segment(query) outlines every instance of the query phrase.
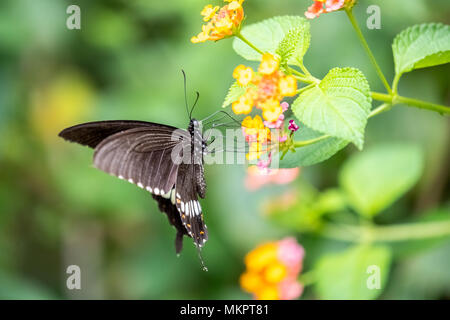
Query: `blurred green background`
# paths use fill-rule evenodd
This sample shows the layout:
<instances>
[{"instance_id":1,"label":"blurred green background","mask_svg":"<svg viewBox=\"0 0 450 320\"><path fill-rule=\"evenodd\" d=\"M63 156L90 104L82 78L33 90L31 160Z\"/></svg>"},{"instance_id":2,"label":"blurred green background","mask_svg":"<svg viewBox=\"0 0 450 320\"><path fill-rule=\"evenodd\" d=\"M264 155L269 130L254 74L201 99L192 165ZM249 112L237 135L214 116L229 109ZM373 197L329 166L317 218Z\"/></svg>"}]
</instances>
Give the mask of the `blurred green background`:
<instances>
[{"instance_id":1,"label":"blurred green background","mask_svg":"<svg viewBox=\"0 0 450 320\"><path fill-rule=\"evenodd\" d=\"M275 240L287 235L296 235L306 251L305 267L306 271L322 253L337 250L348 244L306 233L299 234L274 223L263 214L266 200L306 184L320 190L336 186L339 169L348 157L357 151L350 145L329 160L316 166L303 168L299 180L288 186L269 186L255 192L247 191L244 186L245 167L241 166L206 166L207 198L202 201L210 238L202 253L210 272L201 271L195 248L187 238L180 258L174 252L175 233L148 193L93 168L91 164L92 150L62 141L56 136L61 129L81 122L111 119L136 119L164 123L185 128L188 120L185 112L181 68L187 72L189 99L194 99L194 89L202 94L194 117L203 118L219 108L230 84L234 67L245 62L233 52L230 40L194 45L189 39L200 31L202 21L199 13L207 1L199 0L94 0L1 0L0 5L0 298L39 299L93 298L144 299L242 299L251 297L239 289L239 275L244 271L243 256L262 241ZM431 112L400 106L370 120L367 128L366 148L385 142L415 142L425 149L425 169L418 186L378 217L380 223L397 222L411 218L420 219L424 213L437 208L442 214L449 215L449 182L448 177L450 120ZM366 1L362 0L355 13L389 81L393 78L392 39L398 32L417 22L450 22L450 3L446 0L396 0ZM450 298L450 241L443 239L424 248L414 243L396 255L382 299L431 298ZM322 15L312 22L312 45L305 59L306 67L318 77L323 77L330 68L349 66L360 68L366 75L373 91L384 91L344 13ZM399 91L404 95L450 105L449 65L409 73L402 80ZM247 0L244 4L248 24L276 15L303 15L311 0ZM80 265L82 272L82 290L66 290L66 267L72 264ZM381 6L382 28L376 31L365 28L366 9L371 3ZM68 30L66 9L71 3L81 6L81 30ZM302 298L317 298L313 290L307 288Z\"/></svg>"}]
</instances>

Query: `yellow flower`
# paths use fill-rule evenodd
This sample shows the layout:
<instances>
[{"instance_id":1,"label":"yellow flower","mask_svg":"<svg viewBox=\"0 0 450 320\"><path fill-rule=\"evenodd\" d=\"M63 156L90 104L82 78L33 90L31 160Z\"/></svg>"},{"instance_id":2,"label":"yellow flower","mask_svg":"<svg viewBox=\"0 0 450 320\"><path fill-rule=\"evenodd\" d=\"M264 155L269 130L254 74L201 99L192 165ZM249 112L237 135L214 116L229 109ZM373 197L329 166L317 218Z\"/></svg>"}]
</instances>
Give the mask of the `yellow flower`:
<instances>
[{"instance_id":1,"label":"yellow flower","mask_svg":"<svg viewBox=\"0 0 450 320\"><path fill-rule=\"evenodd\" d=\"M277 257L277 246L275 242L270 242L261 245L252 251L247 254L244 260L247 269L251 271L258 272L262 270L269 264L276 261Z\"/></svg>"},{"instance_id":2,"label":"yellow flower","mask_svg":"<svg viewBox=\"0 0 450 320\"><path fill-rule=\"evenodd\" d=\"M258 131L262 129L264 129L264 124L260 116L256 115L252 120L252 116L247 116L242 122L241 124L244 129L246 135L251 135L249 136L257 135Z\"/></svg>"},{"instance_id":3,"label":"yellow flower","mask_svg":"<svg viewBox=\"0 0 450 320\"><path fill-rule=\"evenodd\" d=\"M270 283L277 283L282 281L285 277L287 273L287 269L286 266L279 262L275 262L269 266L265 269L263 275L265 280Z\"/></svg>"},{"instance_id":4,"label":"yellow flower","mask_svg":"<svg viewBox=\"0 0 450 320\"><path fill-rule=\"evenodd\" d=\"M240 276L240 284L243 289L248 292L253 292L257 290L263 283L261 278L258 273L252 272L246 272Z\"/></svg>"},{"instance_id":5,"label":"yellow flower","mask_svg":"<svg viewBox=\"0 0 450 320\"><path fill-rule=\"evenodd\" d=\"M252 80L253 76L253 72L252 68L248 67L245 67L244 65L240 65L235 68L233 72L233 76L237 81L237 83L241 86L247 86Z\"/></svg>"},{"instance_id":6,"label":"yellow flower","mask_svg":"<svg viewBox=\"0 0 450 320\"><path fill-rule=\"evenodd\" d=\"M302 284L298 282L297 278L302 268L304 254L304 250L302 246L298 244L295 238L289 237L275 242L270 242L260 245L248 253L244 259L246 269L239 279L242 289L253 294L256 299L272 300L283 299L289 300L298 298L302 294L303 288Z\"/></svg>"},{"instance_id":7,"label":"yellow flower","mask_svg":"<svg viewBox=\"0 0 450 320\"><path fill-rule=\"evenodd\" d=\"M201 12L201 15L205 17L202 19L206 22L210 20L216 13L219 9L221 7L217 6L213 7L210 3L208 6L207 4Z\"/></svg>"},{"instance_id":8,"label":"yellow flower","mask_svg":"<svg viewBox=\"0 0 450 320\"><path fill-rule=\"evenodd\" d=\"M249 151L246 155L247 160L251 161L259 159L264 153L262 144L259 142L251 142L250 145Z\"/></svg>"},{"instance_id":9,"label":"yellow flower","mask_svg":"<svg viewBox=\"0 0 450 320\"><path fill-rule=\"evenodd\" d=\"M208 22L207 31L203 31L198 35L191 38L191 42L194 43L204 42L208 40L215 41L234 35L240 28L241 23L244 17L244 12L241 4L244 1L225 1L230 3L220 8L217 6L214 7L210 4L204 7L201 13L205 22Z\"/></svg>"},{"instance_id":10,"label":"yellow flower","mask_svg":"<svg viewBox=\"0 0 450 320\"><path fill-rule=\"evenodd\" d=\"M258 70L261 74L268 75L269 75L275 72L279 67L279 59L270 53L266 53L264 54L263 54L261 62Z\"/></svg>"},{"instance_id":11,"label":"yellow flower","mask_svg":"<svg viewBox=\"0 0 450 320\"><path fill-rule=\"evenodd\" d=\"M290 75L286 76L279 79L278 86L279 91L282 96L293 96L296 94L297 88L297 81L294 76Z\"/></svg>"},{"instance_id":12,"label":"yellow flower","mask_svg":"<svg viewBox=\"0 0 450 320\"><path fill-rule=\"evenodd\" d=\"M232 109L235 114L247 114L251 112L252 110L253 104L253 100L250 95L246 94L244 94L236 101L232 103Z\"/></svg>"},{"instance_id":13,"label":"yellow flower","mask_svg":"<svg viewBox=\"0 0 450 320\"><path fill-rule=\"evenodd\" d=\"M261 289L256 291L255 295L257 300L276 300L280 299L279 295L279 291L277 287L275 286L266 286Z\"/></svg>"},{"instance_id":14,"label":"yellow flower","mask_svg":"<svg viewBox=\"0 0 450 320\"><path fill-rule=\"evenodd\" d=\"M273 122L277 121L277 120L283 111L279 101L274 99L270 99L259 105L263 110L263 117L266 121Z\"/></svg>"}]
</instances>

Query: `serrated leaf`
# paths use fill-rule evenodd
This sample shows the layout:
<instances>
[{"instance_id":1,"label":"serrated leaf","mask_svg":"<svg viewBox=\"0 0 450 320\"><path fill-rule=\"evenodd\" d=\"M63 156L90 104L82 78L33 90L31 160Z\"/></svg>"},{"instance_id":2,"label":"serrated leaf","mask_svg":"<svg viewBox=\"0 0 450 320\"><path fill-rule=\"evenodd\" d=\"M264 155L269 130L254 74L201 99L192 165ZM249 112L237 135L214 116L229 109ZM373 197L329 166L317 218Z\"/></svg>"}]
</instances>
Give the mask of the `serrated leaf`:
<instances>
[{"instance_id":1,"label":"serrated leaf","mask_svg":"<svg viewBox=\"0 0 450 320\"><path fill-rule=\"evenodd\" d=\"M295 65L301 65L304 56L309 47L310 43L310 26L308 22L290 30L279 44L276 53L280 56L282 61L286 61L288 64Z\"/></svg>"},{"instance_id":2,"label":"serrated leaf","mask_svg":"<svg viewBox=\"0 0 450 320\"><path fill-rule=\"evenodd\" d=\"M340 184L347 195L350 204L360 214L368 217L373 216L390 206L393 202L399 198L413 186L419 179L421 175L423 167L423 156L421 151L416 145L400 144L386 144L371 148L362 153L356 154L345 163L339 177Z\"/></svg>"},{"instance_id":3,"label":"serrated leaf","mask_svg":"<svg viewBox=\"0 0 450 320\"><path fill-rule=\"evenodd\" d=\"M429 67L450 62L450 26L438 23L430 23L426 24L416 25L406 29L396 36L392 46L393 50L396 73L400 75L415 69Z\"/></svg>"},{"instance_id":4,"label":"serrated leaf","mask_svg":"<svg viewBox=\"0 0 450 320\"><path fill-rule=\"evenodd\" d=\"M241 34L255 46L264 52L276 53L279 43L283 40L290 30L297 28L303 28L309 31L309 23L305 18L298 16L277 16L242 28ZM239 38L235 38L233 42L233 49L241 56L248 60L253 60L257 61L261 60L261 54L257 52L241 40Z\"/></svg>"},{"instance_id":5,"label":"serrated leaf","mask_svg":"<svg viewBox=\"0 0 450 320\"><path fill-rule=\"evenodd\" d=\"M230 87L222 105L222 109L226 107L235 101L240 97L246 92L247 87L243 87L241 86L235 81Z\"/></svg>"},{"instance_id":6,"label":"serrated leaf","mask_svg":"<svg viewBox=\"0 0 450 320\"><path fill-rule=\"evenodd\" d=\"M340 253L330 254L324 256L318 262L315 269L318 278L315 288L317 293L321 299L340 299L344 300L355 299L375 299L383 290L387 282L391 260L391 252L389 248L384 246L377 246L359 245ZM377 281L379 276L380 289L373 288Z\"/></svg>"},{"instance_id":7,"label":"serrated leaf","mask_svg":"<svg viewBox=\"0 0 450 320\"><path fill-rule=\"evenodd\" d=\"M352 68L333 68L318 85L302 93L293 103L292 108L295 115L300 121L315 130L345 140L353 142L359 149L362 149L364 140L364 131L371 106L371 102L370 89L367 81L363 74L359 70Z\"/></svg>"},{"instance_id":8,"label":"serrated leaf","mask_svg":"<svg viewBox=\"0 0 450 320\"><path fill-rule=\"evenodd\" d=\"M296 149L296 152L289 151L282 160L279 161L280 168L291 168L301 166L310 166L324 161L328 159L348 144L348 141L337 138L332 137L319 141L313 144ZM317 138L324 135L301 124L299 131L295 133L294 137L296 141L303 141Z\"/></svg>"}]
</instances>

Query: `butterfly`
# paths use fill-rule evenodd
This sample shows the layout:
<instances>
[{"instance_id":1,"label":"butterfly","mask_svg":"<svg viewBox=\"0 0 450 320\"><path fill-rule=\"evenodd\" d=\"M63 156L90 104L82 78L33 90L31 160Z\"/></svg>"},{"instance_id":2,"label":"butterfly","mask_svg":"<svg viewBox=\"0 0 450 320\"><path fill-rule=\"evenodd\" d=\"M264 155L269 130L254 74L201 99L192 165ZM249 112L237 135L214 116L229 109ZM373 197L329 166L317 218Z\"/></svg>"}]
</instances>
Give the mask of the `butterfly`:
<instances>
[{"instance_id":1,"label":"butterfly","mask_svg":"<svg viewBox=\"0 0 450 320\"><path fill-rule=\"evenodd\" d=\"M198 249L203 247L208 238L208 234L201 206L197 197L204 198L206 191L206 182L204 176L203 155L206 151L207 144L202 135L199 121L191 119L187 130L183 130L170 126L151 122L119 120L115 121L102 121L79 124L62 130L58 135L66 140L90 147L94 149L93 163L96 168L122 179L127 180L141 188L147 190L157 202L160 211L166 213L169 221L177 230L175 245L177 254L182 251L183 236L191 237Z\"/></svg>"}]
</instances>

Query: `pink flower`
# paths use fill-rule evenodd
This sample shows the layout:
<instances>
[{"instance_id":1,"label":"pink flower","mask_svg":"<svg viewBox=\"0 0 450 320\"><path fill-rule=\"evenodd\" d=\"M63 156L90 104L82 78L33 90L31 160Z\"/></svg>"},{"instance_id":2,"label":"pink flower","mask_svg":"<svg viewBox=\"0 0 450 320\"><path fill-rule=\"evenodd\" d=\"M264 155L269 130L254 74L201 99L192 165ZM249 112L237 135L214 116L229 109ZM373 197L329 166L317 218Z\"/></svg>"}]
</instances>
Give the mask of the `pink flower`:
<instances>
[{"instance_id":1,"label":"pink flower","mask_svg":"<svg viewBox=\"0 0 450 320\"><path fill-rule=\"evenodd\" d=\"M305 13L305 16L309 19L313 19L319 16L320 16L320 14L324 12L323 3L322 1L314 1L313 5L311 5Z\"/></svg>"},{"instance_id":2,"label":"pink flower","mask_svg":"<svg viewBox=\"0 0 450 320\"><path fill-rule=\"evenodd\" d=\"M285 238L279 242L278 257L282 262L297 273L301 272L302 267L302 263L304 256L305 252L303 247L297 243L296 239L292 237L287 237L289 238Z\"/></svg>"},{"instance_id":3,"label":"pink flower","mask_svg":"<svg viewBox=\"0 0 450 320\"><path fill-rule=\"evenodd\" d=\"M309 19L313 19L319 16L321 15L319 14L331 12L339 10L343 8L345 4L345 0L316 0L308 9L305 13L305 16Z\"/></svg>"},{"instance_id":4,"label":"pink flower","mask_svg":"<svg viewBox=\"0 0 450 320\"><path fill-rule=\"evenodd\" d=\"M279 286L280 292L280 299L283 300L291 300L299 298L302 294L304 288L302 284L293 279L288 279L290 280L285 280L281 282L280 282Z\"/></svg>"},{"instance_id":5,"label":"pink flower","mask_svg":"<svg viewBox=\"0 0 450 320\"><path fill-rule=\"evenodd\" d=\"M287 102L283 102L279 105L282 107L282 111L284 112L289 108L289 104Z\"/></svg>"},{"instance_id":6,"label":"pink flower","mask_svg":"<svg viewBox=\"0 0 450 320\"><path fill-rule=\"evenodd\" d=\"M299 128L299 127L295 122L294 120L290 120L289 123L288 129L292 132L294 132L298 130Z\"/></svg>"},{"instance_id":7,"label":"pink flower","mask_svg":"<svg viewBox=\"0 0 450 320\"><path fill-rule=\"evenodd\" d=\"M286 141L288 137L286 136L288 135L284 135L279 137L279 142L282 143Z\"/></svg>"},{"instance_id":8,"label":"pink flower","mask_svg":"<svg viewBox=\"0 0 450 320\"><path fill-rule=\"evenodd\" d=\"M284 116L282 113L275 122L263 121L265 122L263 122L265 126L271 129L278 129L282 127L283 127L284 121Z\"/></svg>"},{"instance_id":9,"label":"pink flower","mask_svg":"<svg viewBox=\"0 0 450 320\"><path fill-rule=\"evenodd\" d=\"M345 0L327 0L325 5L326 7L326 12L330 12L335 11L340 9L344 6L345 2Z\"/></svg>"},{"instance_id":10,"label":"pink flower","mask_svg":"<svg viewBox=\"0 0 450 320\"><path fill-rule=\"evenodd\" d=\"M288 184L296 179L300 172L300 168L282 169L272 169L267 172L262 171L256 166L250 166L247 170L247 174L245 180L245 185L248 190L254 191L268 184Z\"/></svg>"}]
</instances>

